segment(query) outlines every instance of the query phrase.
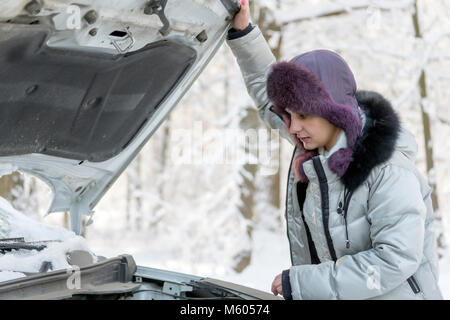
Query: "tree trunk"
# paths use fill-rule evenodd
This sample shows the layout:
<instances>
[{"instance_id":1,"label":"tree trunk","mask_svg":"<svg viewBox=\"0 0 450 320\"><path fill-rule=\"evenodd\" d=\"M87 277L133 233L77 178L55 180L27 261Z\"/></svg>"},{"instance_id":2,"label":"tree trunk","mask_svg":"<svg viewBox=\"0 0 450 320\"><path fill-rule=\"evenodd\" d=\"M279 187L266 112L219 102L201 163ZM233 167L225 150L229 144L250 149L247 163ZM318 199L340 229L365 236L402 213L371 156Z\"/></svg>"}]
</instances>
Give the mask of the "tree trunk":
<instances>
[{"instance_id":1,"label":"tree trunk","mask_svg":"<svg viewBox=\"0 0 450 320\"><path fill-rule=\"evenodd\" d=\"M242 181L239 186L241 203L238 207L238 209L245 219L249 220L250 222L247 227L247 233L250 239L251 238L253 229L252 224L254 220L254 209L255 181L257 170L257 165L255 164L245 163L240 170ZM250 129L256 130L260 123L258 119L257 111L253 108L249 106L245 117L241 119L240 126L243 131ZM236 262L233 268L236 272L241 272L250 264L252 251L247 250L243 250L236 255ZM248 143L245 144L245 154L250 154L256 157L257 147L253 144L256 142L249 139Z\"/></svg>"},{"instance_id":2,"label":"tree trunk","mask_svg":"<svg viewBox=\"0 0 450 320\"><path fill-rule=\"evenodd\" d=\"M18 188L23 187L24 180L19 172L13 172L13 173L1 177L0 180L0 196L12 203L16 198L12 192L14 189Z\"/></svg>"},{"instance_id":3,"label":"tree trunk","mask_svg":"<svg viewBox=\"0 0 450 320\"><path fill-rule=\"evenodd\" d=\"M166 197L166 179L164 173L166 169L170 138L171 131L170 126L171 116L171 112L167 118L167 122L162 125L163 134L162 135L156 146L154 154L156 155L156 159L151 160L156 161L157 165L156 169L154 173L155 181L154 185L159 199L161 199L161 203L156 203L149 211L148 214L151 215L150 220L147 225L148 229L156 228L159 222L164 216L159 212L162 208L162 202L164 202Z\"/></svg>"},{"instance_id":4,"label":"tree trunk","mask_svg":"<svg viewBox=\"0 0 450 320\"><path fill-rule=\"evenodd\" d=\"M424 107L423 100L427 98L427 89L425 71L426 70L422 69L418 84L421 99L420 104L424 137L424 143L426 159L426 169L429 183L432 188L432 192L431 197L434 211L436 214L435 218L439 228L439 233L437 237L437 244L439 249L445 249L446 245L442 225L442 217L439 211L439 206L437 192L437 188L433 152L433 142L431 132L431 125L429 116ZM415 33L415 37L422 40L422 35L420 29L417 7L417 0L414 3L414 11L412 16ZM439 258L441 258L443 254L439 253Z\"/></svg>"},{"instance_id":5,"label":"tree trunk","mask_svg":"<svg viewBox=\"0 0 450 320\"><path fill-rule=\"evenodd\" d=\"M241 174L243 183L240 185L241 193L240 197L243 205L239 207L242 214L246 219L250 220L254 220L254 203L255 183L255 179L257 171L258 165L247 163L243 165L242 170L246 171ZM249 106L247 109L247 115L240 121L240 126L243 131L250 129L256 130L260 124L257 113L255 109ZM251 139L248 144L246 142L245 150L245 154L252 154L255 158L257 155L257 146L253 145ZM248 232L249 236L251 236L251 227L249 227Z\"/></svg>"},{"instance_id":6,"label":"tree trunk","mask_svg":"<svg viewBox=\"0 0 450 320\"><path fill-rule=\"evenodd\" d=\"M63 223L62 223L64 228L69 229L70 229L70 213L67 211L66 210L63 214Z\"/></svg>"},{"instance_id":7,"label":"tree trunk","mask_svg":"<svg viewBox=\"0 0 450 320\"><path fill-rule=\"evenodd\" d=\"M169 148L170 136L171 132L170 131L170 126L171 114L169 114L166 125L164 127L164 133L161 138L160 149L158 153L160 155L158 158L159 162L158 169L158 174L162 177L166 169L168 152ZM166 184L163 178L158 185L158 192L160 196L160 199L165 199L165 188Z\"/></svg>"},{"instance_id":8,"label":"tree trunk","mask_svg":"<svg viewBox=\"0 0 450 320\"><path fill-rule=\"evenodd\" d=\"M142 188L141 165L141 159L142 155L138 154L132 162L127 170L127 209L126 218L128 226L133 230L140 230L142 222L142 203L141 196Z\"/></svg>"},{"instance_id":9,"label":"tree trunk","mask_svg":"<svg viewBox=\"0 0 450 320\"><path fill-rule=\"evenodd\" d=\"M240 196L242 205L238 208L246 220L254 221L254 212L255 208L254 197L256 189L255 183L258 167L254 164L245 164L242 168L243 172L242 177L242 183L240 186ZM268 24L269 9L265 8L260 8L253 2L251 1L253 16L258 16L257 23L267 41L271 39L270 31L274 31L279 32L279 37L276 46L271 49L277 60L281 58L281 47L282 41L281 28L274 24ZM267 196L268 202L276 208L280 208L280 173L279 169L276 174L265 177L266 182L265 187L267 191ZM245 117L241 121L240 126L242 130L252 129L257 130L262 127L256 110L249 106ZM247 251L238 254L234 269L237 273L242 271L251 263L251 252ZM252 145L250 140L245 149L246 154L250 153L257 157L257 150L252 150L257 147ZM225 81L225 98L224 103L228 105L228 78ZM251 223L247 229L248 236L251 237L252 233ZM268 135L270 138L270 131Z\"/></svg>"},{"instance_id":10,"label":"tree trunk","mask_svg":"<svg viewBox=\"0 0 450 320\"><path fill-rule=\"evenodd\" d=\"M275 32L279 34L278 40L275 46L270 46L273 54L278 62L281 58L281 49L283 37L282 31L280 26L269 20L270 13L268 8L261 8L258 19L258 25L266 40L269 42L272 36L273 32ZM276 208L281 208L281 197L280 174L280 170L278 170L276 174L267 177L267 187L269 203L270 203ZM280 148L278 154L278 158L281 153L282 155L281 143ZM277 163L281 163L279 158ZM277 4L280 6L280 3Z\"/></svg>"}]
</instances>

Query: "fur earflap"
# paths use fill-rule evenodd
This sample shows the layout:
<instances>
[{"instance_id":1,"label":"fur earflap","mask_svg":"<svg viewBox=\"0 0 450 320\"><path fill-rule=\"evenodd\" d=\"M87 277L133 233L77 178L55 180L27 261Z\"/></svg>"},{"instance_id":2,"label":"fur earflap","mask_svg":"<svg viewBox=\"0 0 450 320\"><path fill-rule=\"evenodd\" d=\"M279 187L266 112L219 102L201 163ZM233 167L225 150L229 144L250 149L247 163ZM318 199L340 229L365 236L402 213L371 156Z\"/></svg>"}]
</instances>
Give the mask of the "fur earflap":
<instances>
[{"instance_id":1,"label":"fur earflap","mask_svg":"<svg viewBox=\"0 0 450 320\"><path fill-rule=\"evenodd\" d=\"M342 177L345 173L348 167L353 159L353 150L350 148L341 148L332 154L328 159L328 165L331 171L333 171L337 176Z\"/></svg>"}]
</instances>

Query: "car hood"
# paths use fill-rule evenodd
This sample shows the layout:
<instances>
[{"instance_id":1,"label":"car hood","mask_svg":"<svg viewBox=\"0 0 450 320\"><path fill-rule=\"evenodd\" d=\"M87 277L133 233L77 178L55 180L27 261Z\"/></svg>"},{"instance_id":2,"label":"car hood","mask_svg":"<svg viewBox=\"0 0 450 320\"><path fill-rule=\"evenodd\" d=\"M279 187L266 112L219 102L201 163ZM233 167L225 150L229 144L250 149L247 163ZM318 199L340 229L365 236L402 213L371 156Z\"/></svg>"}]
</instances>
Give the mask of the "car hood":
<instances>
[{"instance_id":1,"label":"car hood","mask_svg":"<svg viewBox=\"0 0 450 320\"><path fill-rule=\"evenodd\" d=\"M52 189L54 196L48 212L71 211L71 229L79 235L83 214L90 216L88 223L92 222L93 208L165 119L204 68L223 42L231 20L240 7L235 0L79 0L75 6L68 0L3 0L0 7L0 168L11 168L33 174L47 183Z\"/></svg>"}]
</instances>

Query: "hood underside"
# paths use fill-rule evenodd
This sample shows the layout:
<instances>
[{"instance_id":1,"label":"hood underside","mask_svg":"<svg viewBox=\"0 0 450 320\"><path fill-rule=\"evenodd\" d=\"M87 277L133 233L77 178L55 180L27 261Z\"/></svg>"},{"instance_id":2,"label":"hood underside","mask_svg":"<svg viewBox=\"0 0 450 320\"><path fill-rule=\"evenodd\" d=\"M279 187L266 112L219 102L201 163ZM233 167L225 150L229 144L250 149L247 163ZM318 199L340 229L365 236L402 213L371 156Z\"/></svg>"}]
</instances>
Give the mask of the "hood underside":
<instances>
[{"instance_id":1,"label":"hood underside","mask_svg":"<svg viewBox=\"0 0 450 320\"><path fill-rule=\"evenodd\" d=\"M196 51L185 45L172 41L163 40L152 43L137 51L124 54L112 55L102 53L76 52L65 49L55 49L44 45L52 31L48 27L21 26L3 26L0 32L8 34L8 39L1 42L0 51L1 61L0 100L2 104L0 115L3 124L0 129L0 155L4 156L37 153L52 155L65 158L98 162L107 160L119 154L134 137L143 123L152 116L162 100L196 60Z\"/></svg>"},{"instance_id":2,"label":"hood underside","mask_svg":"<svg viewBox=\"0 0 450 320\"><path fill-rule=\"evenodd\" d=\"M229 0L129 0L108 0L78 1L76 5L67 0L7 0L0 3L0 167L11 167L38 176L53 189L54 198L48 212L71 211L71 228L79 234L81 230L81 214L92 215L94 206L141 149L195 80L223 42L231 18L238 9L237 1Z\"/></svg>"}]
</instances>

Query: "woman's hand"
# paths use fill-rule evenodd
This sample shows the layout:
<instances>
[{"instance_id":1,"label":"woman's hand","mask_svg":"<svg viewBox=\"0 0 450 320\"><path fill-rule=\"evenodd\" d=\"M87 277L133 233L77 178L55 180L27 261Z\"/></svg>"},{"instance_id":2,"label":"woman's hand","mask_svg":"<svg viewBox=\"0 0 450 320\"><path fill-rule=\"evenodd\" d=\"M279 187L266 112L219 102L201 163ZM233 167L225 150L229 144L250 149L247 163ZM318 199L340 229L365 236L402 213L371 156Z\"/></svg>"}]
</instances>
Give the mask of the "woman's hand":
<instances>
[{"instance_id":1,"label":"woman's hand","mask_svg":"<svg viewBox=\"0 0 450 320\"><path fill-rule=\"evenodd\" d=\"M237 30L242 30L246 28L249 24L250 20L250 15L249 0L240 0L241 5L241 9L240 10L235 16L232 25L233 28Z\"/></svg>"},{"instance_id":2,"label":"woman's hand","mask_svg":"<svg viewBox=\"0 0 450 320\"><path fill-rule=\"evenodd\" d=\"M277 294L283 295L282 288L282 274L278 274L273 281L271 288L272 293L276 296Z\"/></svg>"}]
</instances>

